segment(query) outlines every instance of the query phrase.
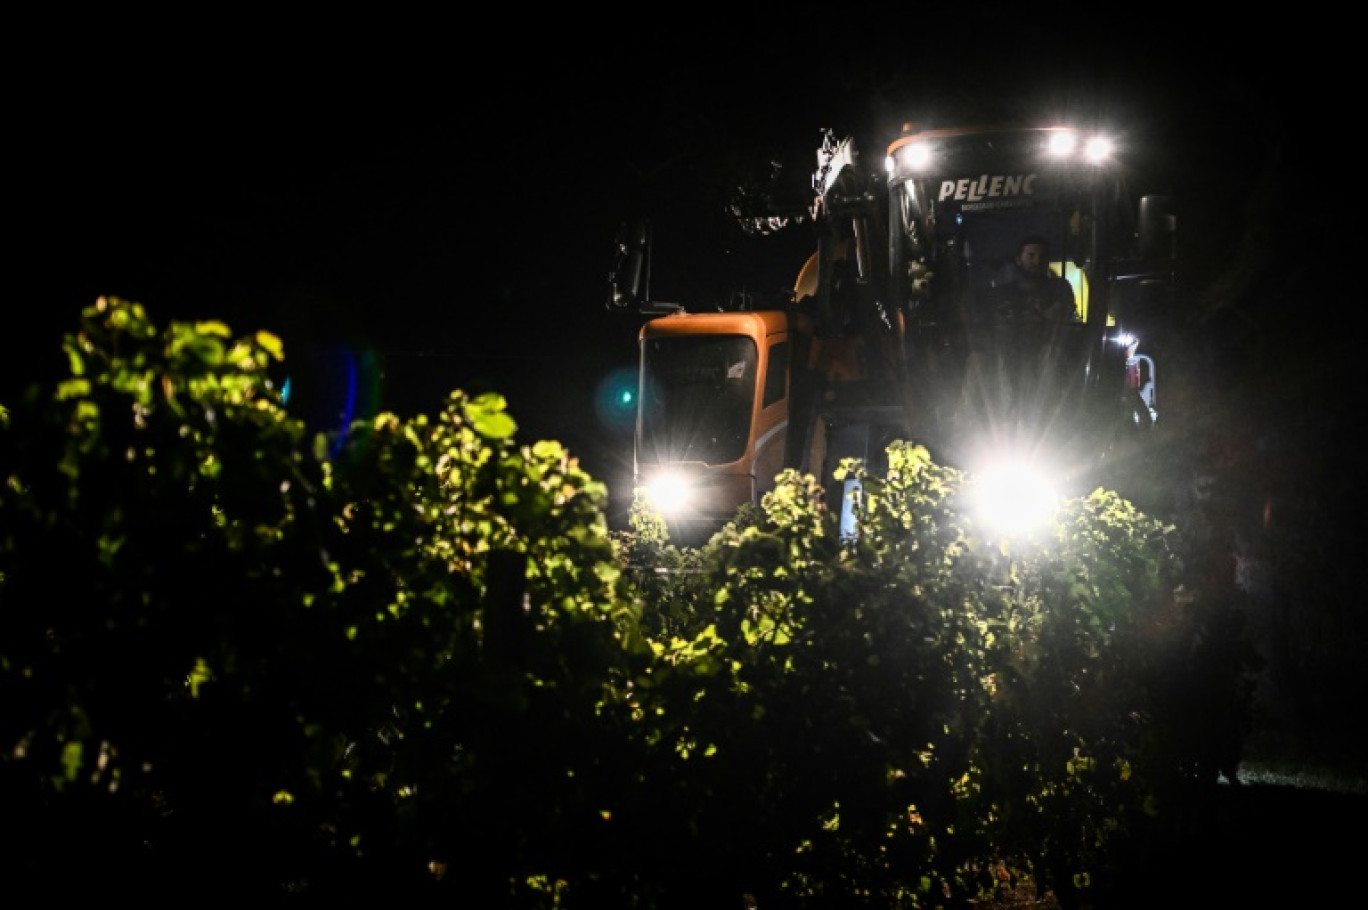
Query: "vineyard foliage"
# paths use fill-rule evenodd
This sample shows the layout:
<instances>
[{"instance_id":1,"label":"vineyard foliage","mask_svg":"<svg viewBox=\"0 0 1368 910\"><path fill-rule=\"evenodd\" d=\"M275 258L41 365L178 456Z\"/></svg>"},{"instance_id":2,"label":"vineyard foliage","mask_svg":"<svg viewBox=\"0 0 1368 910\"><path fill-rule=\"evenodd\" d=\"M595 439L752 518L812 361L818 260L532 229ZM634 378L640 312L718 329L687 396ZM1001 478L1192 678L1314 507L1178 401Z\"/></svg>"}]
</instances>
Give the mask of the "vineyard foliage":
<instances>
[{"instance_id":1,"label":"vineyard foliage","mask_svg":"<svg viewBox=\"0 0 1368 910\"><path fill-rule=\"evenodd\" d=\"M862 489L858 536L842 538L813 478L792 472L700 549L672 546L664 523L639 501L626 532L607 528L607 491L557 442L522 443L502 397L451 392L441 413L403 420L388 412L353 424L338 440L312 439L279 392L287 352L269 332L236 338L223 323L156 325L139 303L102 297L64 341L70 374L54 386L35 385L0 415L0 796L19 845L6 857L12 876L60 893L97 883L104 894L441 898L472 906L536 908L963 906L1026 883L1072 904L1123 886L1150 845L1171 835L1226 762L1231 748L1204 719L1245 709L1250 669L1222 601L1183 567L1181 533L1105 489L1062 504L1047 529L1009 541L978 525L964 504L974 478L936 463L914 442L894 442L882 473L848 462Z\"/></svg>"}]
</instances>

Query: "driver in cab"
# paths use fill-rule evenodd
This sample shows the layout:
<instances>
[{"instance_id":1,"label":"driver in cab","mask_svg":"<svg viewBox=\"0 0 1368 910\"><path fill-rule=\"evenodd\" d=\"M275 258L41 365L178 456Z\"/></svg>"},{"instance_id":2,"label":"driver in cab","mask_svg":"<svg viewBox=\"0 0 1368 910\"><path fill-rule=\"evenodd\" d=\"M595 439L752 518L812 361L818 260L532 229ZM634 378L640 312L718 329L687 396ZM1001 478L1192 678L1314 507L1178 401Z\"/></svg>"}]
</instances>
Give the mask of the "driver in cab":
<instances>
[{"instance_id":1,"label":"driver in cab","mask_svg":"<svg viewBox=\"0 0 1368 910\"><path fill-rule=\"evenodd\" d=\"M1027 320L1054 323L1078 321L1078 317L1073 290L1069 282L1049 269L1049 244L1042 236L1034 235L1024 238L1019 244L1014 258L1011 278L993 288L989 296L989 318L996 323L1013 323Z\"/></svg>"},{"instance_id":2,"label":"driver in cab","mask_svg":"<svg viewBox=\"0 0 1368 910\"><path fill-rule=\"evenodd\" d=\"M988 289L980 323L986 330L971 335L964 379L964 413L980 415L981 407L1000 417L1025 403L1051 393L1060 374L1057 368L1066 362L1065 327L1079 323L1072 284L1049 269L1049 243L1041 236L1031 234L1018 243L1009 278Z\"/></svg>"}]
</instances>

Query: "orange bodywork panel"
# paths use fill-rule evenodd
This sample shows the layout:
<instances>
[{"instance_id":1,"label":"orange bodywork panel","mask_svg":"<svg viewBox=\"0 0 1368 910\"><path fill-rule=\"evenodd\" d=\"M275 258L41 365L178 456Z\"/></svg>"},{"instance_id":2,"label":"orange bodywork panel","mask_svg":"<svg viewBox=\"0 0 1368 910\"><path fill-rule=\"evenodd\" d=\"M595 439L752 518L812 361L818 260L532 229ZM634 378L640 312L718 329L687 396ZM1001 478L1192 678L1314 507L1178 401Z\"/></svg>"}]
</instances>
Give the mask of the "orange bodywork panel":
<instances>
[{"instance_id":1,"label":"orange bodywork panel","mask_svg":"<svg viewBox=\"0 0 1368 910\"><path fill-rule=\"evenodd\" d=\"M673 454L638 450L636 471L640 480L647 480L667 469L681 470L692 476L691 484L701 493L696 505L698 519L729 517L742 502L755 501L773 487L775 475L783 468L789 411L788 388L788 358L774 356L781 344L786 355L790 330L788 313L781 311L676 314L653 319L642 327L639 337L644 346L648 341L676 337L736 336L747 339L756 347L756 372L750 407L748 439L738 458L714 464L704 460L676 459Z\"/></svg>"}]
</instances>

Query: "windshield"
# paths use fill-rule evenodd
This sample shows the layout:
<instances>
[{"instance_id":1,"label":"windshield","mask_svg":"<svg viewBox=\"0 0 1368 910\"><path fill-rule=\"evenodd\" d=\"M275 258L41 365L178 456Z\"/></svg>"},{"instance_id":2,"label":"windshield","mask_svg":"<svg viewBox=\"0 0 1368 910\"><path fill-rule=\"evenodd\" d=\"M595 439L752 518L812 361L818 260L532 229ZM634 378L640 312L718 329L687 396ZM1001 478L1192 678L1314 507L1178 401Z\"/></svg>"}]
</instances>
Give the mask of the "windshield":
<instances>
[{"instance_id":1,"label":"windshield","mask_svg":"<svg viewBox=\"0 0 1368 910\"><path fill-rule=\"evenodd\" d=\"M990 197L991 183L984 185L982 195L949 179L931 177L908 180L901 186L901 236L912 285L908 297L912 302L937 297L942 309L950 308L972 323L984 319L983 304L994 290L1012 282L1018 268L1017 257L1025 241L1039 239L1050 271L1065 278L1072 288L1075 319L1088 320L1089 286L1095 281L1094 262L1093 202L1088 188L1048 182L1042 177L1019 184L1031 191ZM1018 185L1002 184L1011 190Z\"/></svg>"},{"instance_id":2,"label":"windshield","mask_svg":"<svg viewBox=\"0 0 1368 910\"><path fill-rule=\"evenodd\" d=\"M646 339L642 345L637 453L644 463L696 461L714 465L736 461L745 454L749 433L757 370L757 352L754 342L744 336L706 335Z\"/></svg>"},{"instance_id":3,"label":"windshield","mask_svg":"<svg viewBox=\"0 0 1368 910\"><path fill-rule=\"evenodd\" d=\"M947 441L963 428L969 436L952 444L971 449L987 427L1002 435L1015 427L1045 427L1063 421L1084 402L1078 395L1103 366L1098 360L1102 326L1110 320L1106 263L1120 245L1111 235L1125 228L1111 210L1115 180L1102 171L1053 167L1022 157L986 153L971 160L907 175L894 183L893 229L907 323L906 348L921 400L938 402L921 429L925 435ZM941 414L975 415L951 427L935 425ZM1120 376L1118 365L1107 375Z\"/></svg>"}]
</instances>

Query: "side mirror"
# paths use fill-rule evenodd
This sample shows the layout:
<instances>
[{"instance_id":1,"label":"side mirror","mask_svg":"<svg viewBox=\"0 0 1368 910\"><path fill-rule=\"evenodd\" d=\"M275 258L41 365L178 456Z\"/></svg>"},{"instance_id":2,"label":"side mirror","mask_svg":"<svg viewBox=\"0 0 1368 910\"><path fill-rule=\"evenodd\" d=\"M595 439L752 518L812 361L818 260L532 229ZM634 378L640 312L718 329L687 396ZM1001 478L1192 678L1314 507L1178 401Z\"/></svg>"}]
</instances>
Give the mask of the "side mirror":
<instances>
[{"instance_id":1,"label":"side mirror","mask_svg":"<svg viewBox=\"0 0 1368 910\"><path fill-rule=\"evenodd\" d=\"M1168 260L1176 258L1177 204L1173 197L1165 195L1147 195L1140 198L1138 222L1139 248L1141 257L1145 259Z\"/></svg>"},{"instance_id":2,"label":"side mirror","mask_svg":"<svg viewBox=\"0 0 1368 910\"><path fill-rule=\"evenodd\" d=\"M622 223L618 231L613 265L609 275L609 294L607 305L610 310L639 309L644 305L648 291L649 269L649 224L643 220Z\"/></svg>"}]
</instances>

